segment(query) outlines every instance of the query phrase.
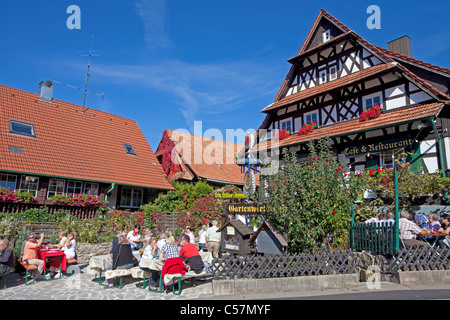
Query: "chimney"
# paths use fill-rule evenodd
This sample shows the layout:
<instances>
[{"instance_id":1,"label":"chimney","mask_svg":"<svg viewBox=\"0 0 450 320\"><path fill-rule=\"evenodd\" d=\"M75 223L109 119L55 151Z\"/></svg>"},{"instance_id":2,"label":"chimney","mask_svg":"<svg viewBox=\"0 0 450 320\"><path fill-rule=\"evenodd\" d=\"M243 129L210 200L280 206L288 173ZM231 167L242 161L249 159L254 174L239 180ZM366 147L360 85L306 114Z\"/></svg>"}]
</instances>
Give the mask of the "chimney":
<instances>
[{"instance_id":1,"label":"chimney","mask_svg":"<svg viewBox=\"0 0 450 320\"><path fill-rule=\"evenodd\" d=\"M40 101L51 102L52 102L53 88L53 84L52 82L47 80L48 81L41 81L39 84L40 88L39 86Z\"/></svg>"},{"instance_id":2,"label":"chimney","mask_svg":"<svg viewBox=\"0 0 450 320\"><path fill-rule=\"evenodd\" d=\"M409 36L406 35L402 37L392 41L388 42L388 49L391 51L410 57L412 57L411 40Z\"/></svg>"}]
</instances>

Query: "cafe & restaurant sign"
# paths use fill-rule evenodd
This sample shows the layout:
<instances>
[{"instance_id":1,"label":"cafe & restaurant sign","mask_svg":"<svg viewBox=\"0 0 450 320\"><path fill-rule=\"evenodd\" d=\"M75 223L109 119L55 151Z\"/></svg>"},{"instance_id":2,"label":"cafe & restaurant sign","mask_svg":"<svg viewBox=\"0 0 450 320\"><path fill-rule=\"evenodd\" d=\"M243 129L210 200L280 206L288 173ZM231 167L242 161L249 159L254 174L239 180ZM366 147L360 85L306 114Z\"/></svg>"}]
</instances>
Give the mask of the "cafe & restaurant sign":
<instances>
[{"instance_id":1,"label":"cafe & restaurant sign","mask_svg":"<svg viewBox=\"0 0 450 320\"><path fill-rule=\"evenodd\" d=\"M373 152L374 153L378 153L399 148L409 147L413 144L413 140L409 135L403 137L392 140L381 142L363 145L359 146L349 147L344 150L344 154L348 157L353 156L360 155Z\"/></svg>"}]
</instances>

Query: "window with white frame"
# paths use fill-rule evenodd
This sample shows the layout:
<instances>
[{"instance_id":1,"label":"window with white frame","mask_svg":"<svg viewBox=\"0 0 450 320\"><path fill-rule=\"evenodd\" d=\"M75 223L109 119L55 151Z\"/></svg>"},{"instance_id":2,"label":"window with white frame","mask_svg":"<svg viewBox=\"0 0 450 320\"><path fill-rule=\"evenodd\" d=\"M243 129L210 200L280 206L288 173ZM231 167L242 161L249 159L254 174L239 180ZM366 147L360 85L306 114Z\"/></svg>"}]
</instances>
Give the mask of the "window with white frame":
<instances>
[{"instance_id":1,"label":"window with white frame","mask_svg":"<svg viewBox=\"0 0 450 320\"><path fill-rule=\"evenodd\" d=\"M57 179L51 179L50 178L49 183L47 198L49 198L54 195L59 194L64 194L65 188L65 180Z\"/></svg>"},{"instance_id":2,"label":"window with white frame","mask_svg":"<svg viewBox=\"0 0 450 320\"><path fill-rule=\"evenodd\" d=\"M327 70L325 69L320 71L319 72L319 84L323 84L327 82Z\"/></svg>"},{"instance_id":3,"label":"window with white frame","mask_svg":"<svg viewBox=\"0 0 450 320\"><path fill-rule=\"evenodd\" d=\"M0 174L0 187L9 188L10 188L10 191L14 191L16 189L17 177L16 175L4 174Z\"/></svg>"},{"instance_id":4,"label":"window with white frame","mask_svg":"<svg viewBox=\"0 0 450 320\"><path fill-rule=\"evenodd\" d=\"M75 181L69 180L67 183L67 195L77 195L82 193L82 191L83 183L80 181Z\"/></svg>"},{"instance_id":5,"label":"window with white frame","mask_svg":"<svg viewBox=\"0 0 450 320\"><path fill-rule=\"evenodd\" d=\"M35 133L33 124L20 121L11 119L9 119L10 131L12 133L29 136L35 136Z\"/></svg>"},{"instance_id":6,"label":"window with white frame","mask_svg":"<svg viewBox=\"0 0 450 320\"><path fill-rule=\"evenodd\" d=\"M97 183L85 182L84 187L84 193L90 195L94 196L98 196L99 184Z\"/></svg>"},{"instance_id":7,"label":"window with white frame","mask_svg":"<svg viewBox=\"0 0 450 320\"><path fill-rule=\"evenodd\" d=\"M364 97L364 109L367 110L371 108L376 105L382 106L382 98L381 94L377 94L373 95Z\"/></svg>"},{"instance_id":8,"label":"window with white frame","mask_svg":"<svg viewBox=\"0 0 450 320\"><path fill-rule=\"evenodd\" d=\"M318 125L318 115L317 111L313 111L313 112L306 113L304 116L305 124L309 124L313 122L316 122Z\"/></svg>"},{"instance_id":9,"label":"window with white frame","mask_svg":"<svg viewBox=\"0 0 450 320\"><path fill-rule=\"evenodd\" d=\"M324 43L330 40L331 39L331 35L330 30L327 30L322 33L323 43Z\"/></svg>"},{"instance_id":10,"label":"window with white frame","mask_svg":"<svg viewBox=\"0 0 450 320\"><path fill-rule=\"evenodd\" d=\"M22 175L21 177L19 190L29 192L35 197L37 196L39 180L39 177L34 176Z\"/></svg>"},{"instance_id":11,"label":"window with white frame","mask_svg":"<svg viewBox=\"0 0 450 320\"><path fill-rule=\"evenodd\" d=\"M331 81L336 80L337 78L337 67L335 66L333 66L329 68L330 80Z\"/></svg>"},{"instance_id":12,"label":"window with white frame","mask_svg":"<svg viewBox=\"0 0 450 320\"><path fill-rule=\"evenodd\" d=\"M143 190L139 188L122 187L121 200L121 207L139 207L143 202Z\"/></svg>"},{"instance_id":13,"label":"window with white frame","mask_svg":"<svg viewBox=\"0 0 450 320\"><path fill-rule=\"evenodd\" d=\"M288 130L288 131L292 132L292 120L290 117L289 119L281 120L280 123L280 129Z\"/></svg>"}]
</instances>

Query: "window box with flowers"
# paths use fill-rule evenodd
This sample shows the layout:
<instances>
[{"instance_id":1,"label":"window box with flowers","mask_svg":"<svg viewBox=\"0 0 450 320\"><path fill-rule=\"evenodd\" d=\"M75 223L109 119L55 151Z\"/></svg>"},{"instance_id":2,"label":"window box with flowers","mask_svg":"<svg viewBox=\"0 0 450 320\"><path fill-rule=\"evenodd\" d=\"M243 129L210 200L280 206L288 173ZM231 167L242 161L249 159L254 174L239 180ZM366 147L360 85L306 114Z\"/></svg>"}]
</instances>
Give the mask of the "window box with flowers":
<instances>
[{"instance_id":1,"label":"window box with flowers","mask_svg":"<svg viewBox=\"0 0 450 320\"><path fill-rule=\"evenodd\" d=\"M374 106L362 112L360 118L359 117L359 122L362 122L370 119L374 119L379 117L383 111L380 105L376 104Z\"/></svg>"},{"instance_id":2,"label":"window box with flowers","mask_svg":"<svg viewBox=\"0 0 450 320\"><path fill-rule=\"evenodd\" d=\"M282 130L279 130L277 135L274 137L274 141L282 140L283 139L288 138L291 134L289 130L285 129L280 129Z\"/></svg>"},{"instance_id":3,"label":"window box with flowers","mask_svg":"<svg viewBox=\"0 0 450 320\"><path fill-rule=\"evenodd\" d=\"M299 129L298 135L306 135L312 132L316 129L318 128L317 122L314 121L308 124L304 124L300 130Z\"/></svg>"},{"instance_id":4,"label":"window box with flowers","mask_svg":"<svg viewBox=\"0 0 450 320\"><path fill-rule=\"evenodd\" d=\"M33 197L31 192L23 191L17 191L13 192L8 188L0 187L0 202L21 203L37 203L37 198Z\"/></svg>"},{"instance_id":5,"label":"window box with flowers","mask_svg":"<svg viewBox=\"0 0 450 320\"><path fill-rule=\"evenodd\" d=\"M102 203L98 199L96 196L85 194L79 194L73 195L71 194L67 195L61 194L57 194L51 197L53 204L69 206L93 207L97 207L101 205Z\"/></svg>"}]
</instances>

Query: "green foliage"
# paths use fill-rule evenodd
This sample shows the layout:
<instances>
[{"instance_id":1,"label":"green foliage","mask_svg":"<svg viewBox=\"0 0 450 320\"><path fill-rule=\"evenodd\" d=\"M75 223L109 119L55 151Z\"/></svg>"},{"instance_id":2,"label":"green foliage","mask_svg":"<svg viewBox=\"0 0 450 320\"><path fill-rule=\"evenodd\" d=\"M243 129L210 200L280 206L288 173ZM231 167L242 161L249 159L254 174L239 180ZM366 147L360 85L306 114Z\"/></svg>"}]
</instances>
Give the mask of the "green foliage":
<instances>
[{"instance_id":1,"label":"green foliage","mask_svg":"<svg viewBox=\"0 0 450 320\"><path fill-rule=\"evenodd\" d=\"M269 176L268 185L269 198L268 203L268 208L270 212L269 219L280 232L287 234L290 252L298 252L306 249L313 250L326 242L335 248L342 249L346 248L348 237L348 228L351 221L351 204L366 187L366 175L345 174L344 168L331 153L331 139L321 139L315 143L309 143L311 162L302 164L298 160L295 153L289 153L287 149L283 149L283 159L282 167L275 175Z\"/></svg>"},{"instance_id":2,"label":"green foliage","mask_svg":"<svg viewBox=\"0 0 450 320\"><path fill-rule=\"evenodd\" d=\"M66 218L67 214L71 214L67 211L63 210L59 210L50 215L48 212L48 207L44 206L43 209L34 208L28 209L22 212L8 213L0 213L0 220L9 217L24 221L47 222L58 222Z\"/></svg>"},{"instance_id":3,"label":"green foliage","mask_svg":"<svg viewBox=\"0 0 450 320\"><path fill-rule=\"evenodd\" d=\"M147 223L147 227L152 228L157 228L160 224L158 219L161 213L165 213L167 212L179 214L189 212L194 207L198 205L199 200L213 194L214 189L204 181L198 181L195 185L174 181L172 184L175 190L171 190L166 193L160 193L158 197L148 204L141 206L141 208L144 212L144 216ZM197 213L199 211L194 209Z\"/></svg>"}]
</instances>

